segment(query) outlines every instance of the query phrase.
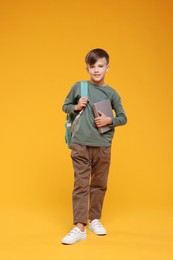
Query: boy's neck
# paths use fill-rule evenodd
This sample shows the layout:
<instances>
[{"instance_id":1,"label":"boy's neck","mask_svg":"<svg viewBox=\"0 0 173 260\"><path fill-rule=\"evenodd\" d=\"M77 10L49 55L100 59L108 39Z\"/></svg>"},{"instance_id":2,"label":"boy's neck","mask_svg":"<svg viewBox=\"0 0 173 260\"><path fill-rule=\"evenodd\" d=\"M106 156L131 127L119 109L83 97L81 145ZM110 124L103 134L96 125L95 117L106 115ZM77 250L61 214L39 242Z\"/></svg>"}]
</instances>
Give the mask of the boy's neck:
<instances>
[{"instance_id":1,"label":"boy's neck","mask_svg":"<svg viewBox=\"0 0 173 260\"><path fill-rule=\"evenodd\" d=\"M105 86L106 85L104 81L98 82L96 82L91 79L88 81L92 84L99 86Z\"/></svg>"}]
</instances>

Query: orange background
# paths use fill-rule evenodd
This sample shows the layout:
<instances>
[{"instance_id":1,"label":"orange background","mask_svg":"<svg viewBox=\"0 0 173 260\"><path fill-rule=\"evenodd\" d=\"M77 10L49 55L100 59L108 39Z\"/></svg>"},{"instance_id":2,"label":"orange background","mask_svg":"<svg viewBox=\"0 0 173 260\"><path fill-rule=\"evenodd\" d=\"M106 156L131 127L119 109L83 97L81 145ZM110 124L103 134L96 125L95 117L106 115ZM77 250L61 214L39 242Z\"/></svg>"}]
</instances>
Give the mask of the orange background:
<instances>
[{"instance_id":1,"label":"orange background","mask_svg":"<svg viewBox=\"0 0 173 260\"><path fill-rule=\"evenodd\" d=\"M173 200L172 177L173 170L172 155L173 140L172 136L173 128L173 110L172 101L173 97L172 82L173 69L172 1L153 0L149 1L125 0L119 1L90 1L68 0L60 2L54 0L46 1L12 1L8 0L0 2L0 111L1 125L0 132L1 154L0 173L1 171L0 191L1 219L0 223L2 236L1 241L3 259L26 259L27 244L33 249L29 251L28 259L55 259L60 256L67 257L66 253L59 243L61 238L71 227L72 220L71 203L71 193L73 185L73 173L69 151L64 141L64 131L65 115L61 109L64 100L70 88L76 81L88 79L85 67L84 59L86 54L90 49L99 47L107 50L110 55L110 69L106 77L106 83L114 87L122 98L124 108L128 118L128 124L117 129L112 148L112 161L108 189L103 214L103 221L108 224L109 230L114 226L116 230L128 230L130 222L131 231L137 230L145 233L148 227L148 233L166 236L167 243L162 240L151 247L157 255L158 259L172 259L172 252L169 246L173 228L172 221ZM116 259L154 259L150 250L146 256L136 247L125 242L126 250L119 248L111 253L105 249L97 255L100 259L120 257ZM164 250L160 251L162 242ZM124 240L116 237L117 241ZM111 243L111 236L107 240ZM77 251L81 246L77 245ZM50 247L46 248L47 242ZM87 258L91 256L86 253Z\"/></svg>"}]
</instances>

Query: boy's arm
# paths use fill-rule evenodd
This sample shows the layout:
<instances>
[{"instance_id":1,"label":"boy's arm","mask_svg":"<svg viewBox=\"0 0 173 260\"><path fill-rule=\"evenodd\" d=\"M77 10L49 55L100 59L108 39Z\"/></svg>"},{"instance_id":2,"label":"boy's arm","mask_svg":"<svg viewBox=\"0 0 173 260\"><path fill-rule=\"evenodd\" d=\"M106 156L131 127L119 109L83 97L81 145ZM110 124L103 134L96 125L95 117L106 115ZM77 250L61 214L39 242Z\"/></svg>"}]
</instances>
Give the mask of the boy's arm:
<instances>
[{"instance_id":1,"label":"boy's arm","mask_svg":"<svg viewBox=\"0 0 173 260\"><path fill-rule=\"evenodd\" d=\"M72 114L76 114L77 110L74 109L76 105L77 104L80 97L79 96L78 92L75 87L76 86L73 86L67 96L62 107L62 110L66 113Z\"/></svg>"},{"instance_id":2,"label":"boy's arm","mask_svg":"<svg viewBox=\"0 0 173 260\"><path fill-rule=\"evenodd\" d=\"M65 102L62 108L62 109L64 112L72 114L72 113L76 113L80 111L84 108L85 108L88 102L88 98L84 97L83 97L79 98L79 99L77 104L71 103L72 102L68 99L70 98L66 98Z\"/></svg>"},{"instance_id":3,"label":"boy's arm","mask_svg":"<svg viewBox=\"0 0 173 260\"><path fill-rule=\"evenodd\" d=\"M62 109L65 113L74 114L75 114L82 110L84 108L85 108L88 102L88 98L84 97L80 97L79 92L79 88L78 84L75 84L72 88L68 94L66 98L63 107L62 105Z\"/></svg>"},{"instance_id":4,"label":"boy's arm","mask_svg":"<svg viewBox=\"0 0 173 260\"><path fill-rule=\"evenodd\" d=\"M116 114L116 116L112 118L112 124L109 126L115 127L119 126L124 125L127 123L127 117L125 113L124 109L122 105L121 99L118 95L118 97L114 98L112 102L112 105L114 110Z\"/></svg>"},{"instance_id":5,"label":"boy's arm","mask_svg":"<svg viewBox=\"0 0 173 260\"><path fill-rule=\"evenodd\" d=\"M116 97L112 102L113 109L115 110L116 114L116 116L111 118L112 117L107 117L103 112L99 111L98 110L98 114L101 116L95 118L94 120L97 126L98 127L102 127L108 125L113 128L114 127L115 127L126 124L127 122L127 118L123 108L122 105L120 97L116 95Z\"/></svg>"}]
</instances>

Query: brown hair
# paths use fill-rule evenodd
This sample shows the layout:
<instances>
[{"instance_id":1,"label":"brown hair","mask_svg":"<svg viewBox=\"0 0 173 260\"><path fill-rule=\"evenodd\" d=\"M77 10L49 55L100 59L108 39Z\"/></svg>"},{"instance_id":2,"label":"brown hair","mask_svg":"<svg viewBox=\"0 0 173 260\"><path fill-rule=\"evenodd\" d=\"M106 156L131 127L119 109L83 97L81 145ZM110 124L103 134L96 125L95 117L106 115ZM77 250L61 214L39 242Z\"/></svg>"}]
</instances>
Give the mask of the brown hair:
<instances>
[{"instance_id":1,"label":"brown hair","mask_svg":"<svg viewBox=\"0 0 173 260\"><path fill-rule=\"evenodd\" d=\"M86 64L93 65L99 58L103 58L105 57L108 64L109 64L109 57L108 53L104 50L99 48L95 48L97 49L94 49L88 52L85 58L85 60Z\"/></svg>"}]
</instances>

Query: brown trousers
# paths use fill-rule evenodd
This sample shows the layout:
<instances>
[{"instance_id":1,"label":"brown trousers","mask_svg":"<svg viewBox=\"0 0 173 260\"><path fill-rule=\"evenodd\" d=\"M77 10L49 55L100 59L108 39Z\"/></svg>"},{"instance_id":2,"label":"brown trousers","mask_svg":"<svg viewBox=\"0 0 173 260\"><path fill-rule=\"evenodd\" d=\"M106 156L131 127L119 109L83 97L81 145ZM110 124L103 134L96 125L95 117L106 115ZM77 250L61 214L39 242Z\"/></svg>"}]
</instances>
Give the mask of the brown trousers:
<instances>
[{"instance_id":1,"label":"brown trousers","mask_svg":"<svg viewBox=\"0 0 173 260\"><path fill-rule=\"evenodd\" d=\"M73 203L73 223L75 224L80 223L87 224L88 220L99 219L101 218L103 203L107 186L108 175L110 163L111 151L111 147L93 147L76 144L72 144L71 147L72 149L71 154L74 171L74 187L72 195Z\"/></svg>"}]
</instances>

